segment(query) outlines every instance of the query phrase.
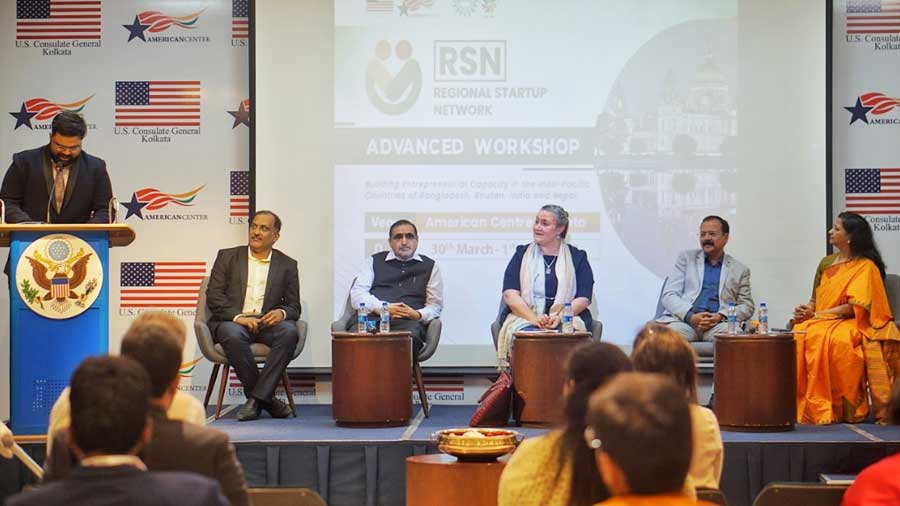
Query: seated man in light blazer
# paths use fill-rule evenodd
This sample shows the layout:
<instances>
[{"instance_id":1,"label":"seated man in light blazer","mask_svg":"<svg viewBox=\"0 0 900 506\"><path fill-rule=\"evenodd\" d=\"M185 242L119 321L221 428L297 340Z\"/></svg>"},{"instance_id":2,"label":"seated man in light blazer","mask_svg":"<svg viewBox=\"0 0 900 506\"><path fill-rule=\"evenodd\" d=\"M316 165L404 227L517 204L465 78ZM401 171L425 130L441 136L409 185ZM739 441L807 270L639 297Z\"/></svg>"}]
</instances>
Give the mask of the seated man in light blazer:
<instances>
[{"instance_id":1,"label":"seated man in light blazer","mask_svg":"<svg viewBox=\"0 0 900 506\"><path fill-rule=\"evenodd\" d=\"M750 269L723 251L728 241L730 228L728 222L721 217L712 215L703 218L700 228L700 249L687 250L680 253L673 272L668 278L662 292L661 301L664 311L656 321L670 326L690 341L714 341L714 334L727 331L726 311L729 303L734 302L736 306L736 317L739 324L751 318L756 307L751 295Z\"/></svg>"}]
</instances>

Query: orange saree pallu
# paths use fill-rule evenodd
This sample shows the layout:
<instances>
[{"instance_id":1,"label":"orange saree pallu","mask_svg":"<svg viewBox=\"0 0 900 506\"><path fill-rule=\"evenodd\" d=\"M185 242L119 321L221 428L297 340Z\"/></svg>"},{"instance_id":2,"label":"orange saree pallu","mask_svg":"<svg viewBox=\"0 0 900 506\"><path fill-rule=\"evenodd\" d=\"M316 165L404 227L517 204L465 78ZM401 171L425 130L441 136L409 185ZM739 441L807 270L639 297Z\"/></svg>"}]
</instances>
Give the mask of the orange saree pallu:
<instances>
[{"instance_id":1,"label":"orange saree pallu","mask_svg":"<svg viewBox=\"0 0 900 506\"><path fill-rule=\"evenodd\" d=\"M855 259L824 269L816 292L816 317L794 326L797 350L797 419L799 423L820 424L862 421L868 415L867 384L871 396L873 413L877 422L885 418L894 376L900 369L900 331L893 321L880 273L876 265L868 259ZM854 311L854 317L845 319L820 312L849 303Z\"/></svg>"}]
</instances>

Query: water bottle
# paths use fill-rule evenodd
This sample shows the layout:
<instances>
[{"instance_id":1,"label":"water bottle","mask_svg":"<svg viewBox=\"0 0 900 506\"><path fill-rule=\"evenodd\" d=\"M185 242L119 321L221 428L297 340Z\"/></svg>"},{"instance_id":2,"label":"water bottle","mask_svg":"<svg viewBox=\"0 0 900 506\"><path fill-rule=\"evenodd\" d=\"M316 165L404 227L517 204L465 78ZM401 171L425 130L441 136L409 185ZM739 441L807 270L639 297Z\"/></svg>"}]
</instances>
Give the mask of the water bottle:
<instances>
[{"instance_id":1,"label":"water bottle","mask_svg":"<svg viewBox=\"0 0 900 506\"><path fill-rule=\"evenodd\" d=\"M357 333L363 334L367 332L367 313L365 303L360 303L358 311L358 326Z\"/></svg>"},{"instance_id":2,"label":"water bottle","mask_svg":"<svg viewBox=\"0 0 900 506\"><path fill-rule=\"evenodd\" d=\"M381 311L379 332L384 333L390 332L390 315L387 302L382 302Z\"/></svg>"},{"instance_id":3,"label":"water bottle","mask_svg":"<svg viewBox=\"0 0 900 506\"><path fill-rule=\"evenodd\" d=\"M736 311L736 307L734 302L729 302L727 310L727 334L737 334L738 330L737 328Z\"/></svg>"},{"instance_id":4,"label":"water bottle","mask_svg":"<svg viewBox=\"0 0 900 506\"><path fill-rule=\"evenodd\" d=\"M562 323L561 330L564 333L570 333L574 332L573 312L571 303L565 303L564 308L562 319Z\"/></svg>"},{"instance_id":5,"label":"water bottle","mask_svg":"<svg viewBox=\"0 0 900 506\"><path fill-rule=\"evenodd\" d=\"M767 306L765 302L761 302L759 307L758 330L758 334L766 334L769 332L768 319L768 315Z\"/></svg>"}]
</instances>

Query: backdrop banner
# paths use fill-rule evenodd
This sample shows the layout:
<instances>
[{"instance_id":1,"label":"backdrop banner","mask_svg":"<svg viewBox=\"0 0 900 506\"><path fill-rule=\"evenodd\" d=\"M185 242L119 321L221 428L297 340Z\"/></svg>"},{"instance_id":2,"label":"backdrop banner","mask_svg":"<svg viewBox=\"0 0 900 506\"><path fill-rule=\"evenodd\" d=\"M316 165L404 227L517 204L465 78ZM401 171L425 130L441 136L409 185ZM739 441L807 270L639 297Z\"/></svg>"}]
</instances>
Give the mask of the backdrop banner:
<instances>
[{"instance_id":1,"label":"backdrop banner","mask_svg":"<svg viewBox=\"0 0 900 506\"><path fill-rule=\"evenodd\" d=\"M831 138L832 160L832 206L835 216L844 209L864 215L873 228L877 244L890 272L897 272L898 266L892 262L900 248L900 147L896 141L900 130L900 65L900 28L897 24L897 12L891 12L890 2L880 1L834 0L832 34L832 134Z\"/></svg>"},{"instance_id":2,"label":"backdrop banner","mask_svg":"<svg viewBox=\"0 0 900 506\"><path fill-rule=\"evenodd\" d=\"M0 102L8 113L0 123L0 153L10 164L13 153L47 144L53 117L63 110L83 114L89 126L83 150L106 160L119 208L119 221L134 227L137 239L131 246L110 251L110 351L117 352L122 334L135 316L146 310L165 310L181 317L189 329L181 370L183 390L203 399L212 365L201 356L192 328L199 285L208 272L218 249L245 243L249 200L249 135L248 0L1 0L0 5L0 65L10 72L0 92ZM8 292L1 294L2 327L8 329ZM2 358L8 357L7 331L2 333Z\"/></svg>"}]
</instances>

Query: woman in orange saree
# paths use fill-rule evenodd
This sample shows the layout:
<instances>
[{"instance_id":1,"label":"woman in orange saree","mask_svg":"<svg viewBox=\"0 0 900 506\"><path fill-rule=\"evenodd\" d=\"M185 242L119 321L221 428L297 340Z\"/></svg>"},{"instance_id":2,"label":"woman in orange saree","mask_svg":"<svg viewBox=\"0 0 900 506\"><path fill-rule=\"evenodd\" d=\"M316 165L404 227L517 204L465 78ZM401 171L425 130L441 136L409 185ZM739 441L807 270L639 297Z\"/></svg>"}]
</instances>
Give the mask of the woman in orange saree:
<instances>
[{"instance_id":1,"label":"woman in orange saree","mask_svg":"<svg viewBox=\"0 0 900 506\"><path fill-rule=\"evenodd\" d=\"M883 421L886 416L892 381L900 365L900 331L894 323L883 284L884 264L874 242L871 229L865 219L855 213L845 212L840 214L829 234L831 243L839 252L822 259L816 273L813 296L809 304L796 307L793 319L797 350L797 419L799 423L822 424L841 422L859 422L865 419L869 409L866 392L868 385L875 421Z\"/></svg>"}]
</instances>

